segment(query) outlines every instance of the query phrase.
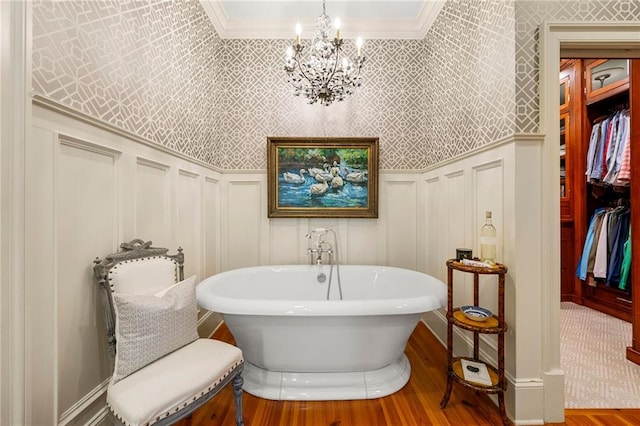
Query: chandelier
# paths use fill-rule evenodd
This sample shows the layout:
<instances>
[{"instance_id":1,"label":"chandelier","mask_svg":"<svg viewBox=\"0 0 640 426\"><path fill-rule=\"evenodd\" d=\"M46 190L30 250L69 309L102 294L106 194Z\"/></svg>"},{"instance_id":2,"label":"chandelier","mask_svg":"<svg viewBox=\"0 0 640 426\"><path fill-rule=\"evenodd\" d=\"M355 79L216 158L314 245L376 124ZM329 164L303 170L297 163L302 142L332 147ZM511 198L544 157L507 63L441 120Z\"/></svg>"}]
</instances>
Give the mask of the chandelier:
<instances>
[{"instance_id":1,"label":"chandelier","mask_svg":"<svg viewBox=\"0 0 640 426\"><path fill-rule=\"evenodd\" d=\"M326 13L325 0L323 0L323 10L316 22L316 32L313 37L307 57L303 57L305 47L301 42L301 24L296 24L296 36L294 44L287 49L284 69L287 74L287 81L295 88L294 95L298 96L303 95L308 98L308 103L313 104L319 101L323 105L327 106L336 101L342 101L348 95L352 94L355 88L360 87L362 80L360 74L365 58L361 53L363 42L361 37L356 40L357 54L355 62L342 55L343 40L340 36L340 22L338 18L334 23L336 32L332 35L332 27L330 18Z\"/></svg>"}]
</instances>

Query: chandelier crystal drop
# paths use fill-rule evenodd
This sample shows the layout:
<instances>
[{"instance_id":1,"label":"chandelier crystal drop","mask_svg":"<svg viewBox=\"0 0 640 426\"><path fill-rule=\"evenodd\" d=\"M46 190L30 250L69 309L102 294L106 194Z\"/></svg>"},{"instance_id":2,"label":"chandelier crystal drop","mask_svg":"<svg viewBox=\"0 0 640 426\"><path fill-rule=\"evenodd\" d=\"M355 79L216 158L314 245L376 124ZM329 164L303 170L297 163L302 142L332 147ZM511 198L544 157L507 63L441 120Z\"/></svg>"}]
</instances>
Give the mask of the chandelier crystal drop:
<instances>
[{"instance_id":1,"label":"chandelier crystal drop","mask_svg":"<svg viewBox=\"0 0 640 426\"><path fill-rule=\"evenodd\" d=\"M305 47L301 42L301 24L296 25L296 37L293 45L287 49L284 68L287 74L287 81L295 88L294 95L298 96L303 95L308 98L308 104L318 103L327 106L336 101L342 101L348 95L352 94L355 88L361 86L362 80L360 74L365 58L362 54L362 38L356 39L357 55L354 62L342 54L343 40L340 36L340 21L336 18L335 25L335 34L332 30L331 19L327 16L325 0L323 0L323 13L317 18L316 27L317 31L312 38L307 57L303 57Z\"/></svg>"}]
</instances>

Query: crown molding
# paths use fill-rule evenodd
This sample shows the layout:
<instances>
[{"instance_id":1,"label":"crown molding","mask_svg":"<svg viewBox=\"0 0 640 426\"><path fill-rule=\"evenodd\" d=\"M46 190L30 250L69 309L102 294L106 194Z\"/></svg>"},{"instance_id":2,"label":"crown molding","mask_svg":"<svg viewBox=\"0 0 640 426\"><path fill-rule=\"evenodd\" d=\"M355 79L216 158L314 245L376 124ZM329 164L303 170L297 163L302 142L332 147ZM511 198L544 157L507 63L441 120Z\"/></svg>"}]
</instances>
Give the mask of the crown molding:
<instances>
[{"instance_id":1,"label":"crown molding","mask_svg":"<svg viewBox=\"0 0 640 426\"><path fill-rule=\"evenodd\" d=\"M245 19L230 18L219 0L199 0L219 36L223 39L289 39L294 37L294 30L296 22L300 22L303 28L303 38L310 38L312 30L315 26L315 18L298 20L294 18L264 19L251 18ZM348 40L360 36L365 39L423 39L437 17L445 2L444 0L425 0L416 18L375 19L353 18L348 18L348 28L342 28L342 36Z\"/></svg>"},{"instance_id":2,"label":"crown molding","mask_svg":"<svg viewBox=\"0 0 640 426\"><path fill-rule=\"evenodd\" d=\"M444 5L446 1L444 0L434 0L432 1L425 1L419 14L417 20L420 27L419 31L420 35L416 38L422 39L425 38L429 30L437 18Z\"/></svg>"}]
</instances>

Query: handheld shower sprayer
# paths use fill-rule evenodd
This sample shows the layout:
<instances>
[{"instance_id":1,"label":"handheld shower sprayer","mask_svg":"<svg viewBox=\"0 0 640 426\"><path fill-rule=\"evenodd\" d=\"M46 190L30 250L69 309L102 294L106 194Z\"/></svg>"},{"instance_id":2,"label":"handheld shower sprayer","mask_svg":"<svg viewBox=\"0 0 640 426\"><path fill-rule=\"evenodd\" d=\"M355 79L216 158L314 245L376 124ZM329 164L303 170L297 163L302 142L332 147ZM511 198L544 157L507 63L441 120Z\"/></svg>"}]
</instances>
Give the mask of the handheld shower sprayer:
<instances>
[{"instance_id":1,"label":"handheld shower sprayer","mask_svg":"<svg viewBox=\"0 0 640 426\"><path fill-rule=\"evenodd\" d=\"M315 235L321 236L326 235L329 231L329 229L323 228L317 228L315 229L314 229L305 235L305 238L310 239Z\"/></svg>"}]
</instances>

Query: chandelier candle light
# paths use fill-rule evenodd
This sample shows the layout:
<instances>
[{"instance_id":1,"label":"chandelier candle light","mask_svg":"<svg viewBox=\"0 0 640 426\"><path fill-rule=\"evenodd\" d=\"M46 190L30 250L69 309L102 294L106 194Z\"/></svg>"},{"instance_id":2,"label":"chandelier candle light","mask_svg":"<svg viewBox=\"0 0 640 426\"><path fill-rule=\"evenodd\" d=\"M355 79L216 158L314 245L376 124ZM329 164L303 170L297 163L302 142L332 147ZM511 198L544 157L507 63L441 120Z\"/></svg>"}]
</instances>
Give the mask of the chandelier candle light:
<instances>
[{"instance_id":1,"label":"chandelier candle light","mask_svg":"<svg viewBox=\"0 0 640 426\"><path fill-rule=\"evenodd\" d=\"M353 93L354 89L360 86L362 81L360 74L365 58L362 54L363 39L359 37L356 41L357 56L354 62L342 55L343 40L340 35L340 19L334 21L335 37L333 37L331 21L326 12L325 0L323 0L323 12L317 19L316 26L317 30L312 39L307 59L303 58L305 47L301 41L302 28L300 24L296 24L296 36L294 44L287 49L284 69L287 74L287 80L295 89L294 96L303 95L308 98L308 103L313 104L319 101L323 105L328 106L334 101L341 101L348 95Z\"/></svg>"}]
</instances>

